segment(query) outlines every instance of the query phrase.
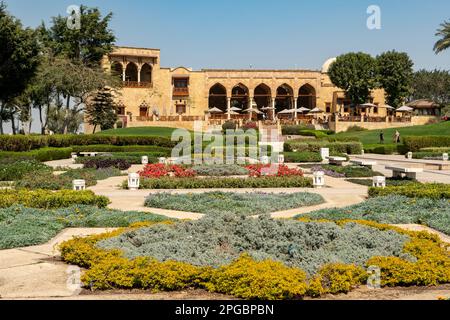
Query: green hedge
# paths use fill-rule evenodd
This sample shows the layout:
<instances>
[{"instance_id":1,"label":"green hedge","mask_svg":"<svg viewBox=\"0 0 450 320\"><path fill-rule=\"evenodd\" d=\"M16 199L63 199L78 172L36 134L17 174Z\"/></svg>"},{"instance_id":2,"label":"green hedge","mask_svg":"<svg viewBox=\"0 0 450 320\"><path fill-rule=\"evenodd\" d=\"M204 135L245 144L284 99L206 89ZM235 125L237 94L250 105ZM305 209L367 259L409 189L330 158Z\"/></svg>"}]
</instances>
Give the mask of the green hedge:
<instances>
[{"instance_id":1,"label":"green hedge","mask_svg":"<svg viewBox=\"0 0 450 320\"><path fill-rule=\"evenodd\" d=\"M285 162L290 163L315 162L322 162L322 158L320 154L316 152L285 152L284 154L285 158Z\"/></svg>"},{"instance_id":2,"label":"green hedge","mask_svg":"<svg viewBox=\"0 0 450 320\"><path fill-rule=\"evenodd\" d=\"M450 199L450 184L426 183L427 184L412 183L407 185L401 186L394 186L383 188L369 188L369 197L385 196L391 194L402 195L412 198L421 198L444 199Z\"/></svg>"},{"instance_id":3,"label":"green hedge","mask_svg":"<svg viewBox=\"0 0 450 320\"><path fill-rule=\"evenodd\" d=\"M285 143L284 148L286 152L292 152L296 149L296 152L320 152L320 148L329 148L331 153L361 154L363 149L362 143L358 142L335 142L319 141L297 140L293 140Z\"/></svg>"},{"instance_id":4,"label":"green hedge","mask_svg":"<svg viewBox=\"0 0 450 320\"><path fill-rule=\"evenodd\" d=\"M120 136L98 135L62 135L40 136L28 135L30 136L16 135L11 136L7 135L0 135L0 151L28 151L45 147L54 147L58 148L75 146L80 145L97 145L101 144L106 145L124 146L131 145L147 145L172 148L178 143L174 142L167 138L150 136Z\"/></svg>"},{"instance_id":5,"label":"green hedge","mask_svg":"<svg viewBox=\"0 0 450 320\"><path fill-rule=\"evenodd\" d=\"M291 177L272 177L238 178L180 178L164 177L156 179L145 178L140 180L140 189L185 189L232 188L309 188L313 186L312 179L303 177L293 176ZM127 181L124 181L123 188L127 188Z\"/></svg>"},{"instance_id":6,"label":"green hedge","mask_svg":"<svg viewBox=\"0 0 450 320\"><path fill-rule=\"evenodd\" d=\"M443 153L441 152L425 152L419 151L421 152L414 152L413 155L413 159L420 159L431 158L442 159Z\"/></svg>"},{"instance_id":7,"label":"green hedge","mask_svg":"<svg viewBox=\"0 0 450 320\"><path fill-rule=\"evenodd\" d=\"M299 135L299 132L305 130L314 130L314 126L302 125L283 125L282 128L282 135Z\"/></svg>"},{"instance_id":8,"label":"green hedge","mask_svg":"<svg viewBox=\"0 0 450 320\"><path fill-rule=\"evenodd\" d=\"M65 190L53 192L54 191L40 190L31 191L27 190L0 190L0 208L5 208L16 204L20 204L28 207L49 209L67 207L80 204L85 205L93 205L102 208L106 207L109 203L109 198L102 196L97 196L91 191L79 191Z\"/></svg>"},{"instance_id":9,"label":"green hedge","mask_svg":"<svg viewBox=\"0 0 450 320\"><path fill-rule=\"evenodd\" d=\"M32 159L43 162L48 161L65 159L69 159L71 157L71 153L73 152L72 148L40 148L42 149L31 150L33 151L22 152L4 151L0 151L0 159L10 158L15 159Z\"/></svg>"},{"instance_id":10,"label":"green hedge","mask_svg":"<svg viewBox=\"0 0 450 320\"><path fill-rule=\"evenodd\" d=\"M366 144L368 145L364 145L364 147L365 153L382 154L389 155L397 153L402 154L403 154L407 153L407 149L405 145L399 144Z\"/></svg>"},{"instance_id":11,"label":"green hedge","mask_svg":"<svg viewBox=\"0 0 450 320\"><path fill-rule=\"evenodd\" d=\"M405 145L410 152L418 151L423 148L436 147L450 147L450 136L406 136L403 140Z\"/></svg>"},{"instance_id":12,"label":"green hedge","mask_svg":"<svg viewBox=\"0 0 450 320\"><path fill-rule=\"evenodd\" d=\"M106 145L88 145L84 146L72 146L73 152L77 153L84 152L98 152L121 153L125 153L123 152L132 153L139 152L152 154L153 153L161 154L166 156L170 156L171 152L171 148L155 146L137 145L124 146Z\"/></svg>"},{"instance_id":13,"label":"green hedge","mask_svg":"<svg viewBox=\"0 0 450 320\"><path fill-rule=\"evenodd\" d=\"M22 179L25 175L30 174L36 174L42 171L49 173L52 173L52 168L35 160L16 160L9 158L0 160L0 181L16 181Z\"/></svg>"}]
</instances>

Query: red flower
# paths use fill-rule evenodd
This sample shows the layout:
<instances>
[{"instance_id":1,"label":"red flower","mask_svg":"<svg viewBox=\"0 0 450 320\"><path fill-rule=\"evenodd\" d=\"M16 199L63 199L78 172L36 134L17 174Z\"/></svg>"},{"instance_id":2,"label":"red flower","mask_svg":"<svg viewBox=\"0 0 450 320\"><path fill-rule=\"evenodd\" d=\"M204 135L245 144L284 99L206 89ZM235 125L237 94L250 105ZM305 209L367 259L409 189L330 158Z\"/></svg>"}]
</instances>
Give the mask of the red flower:
<instances>
[{"instance_id":1,"label":"red flower","mask_svg":"<svg viewBox=\"0 0 450 320\"><path fill-rule=\"evenodd\" d=\"M186 169L180 166L176 165L154 164L147 164L142 171L138 172L141 177L148 178L158 178L168 176L172 173L176 177L192 177L196 175L195 171L191 169Z\"/></svg>"},{"instance_id":2,"label":"red flower","mask_svg":"<svg viewBox=\"0 0 450 320\"><path fill-rule=\"evenodd\" d=\"M266 165L259 164L255 165L249 165L245 167L249 172L249 177L261 177L262 175L267 176L303 176L302 170L294 168L290 168L283 164L282 165L268 164Z\"/></svg>"}]
</instances>

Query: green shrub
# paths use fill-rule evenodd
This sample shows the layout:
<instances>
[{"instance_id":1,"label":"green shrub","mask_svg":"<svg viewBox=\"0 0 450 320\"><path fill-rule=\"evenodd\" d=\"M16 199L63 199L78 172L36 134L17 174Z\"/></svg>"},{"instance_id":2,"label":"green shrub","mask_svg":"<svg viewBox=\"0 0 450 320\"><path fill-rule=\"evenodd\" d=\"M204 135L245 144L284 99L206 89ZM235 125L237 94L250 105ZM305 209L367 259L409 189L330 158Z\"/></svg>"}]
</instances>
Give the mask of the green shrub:
<instances>
[{"instance_id":1,"label":"green shrub","mask_svg":"<svg viewBox=\"0 0 450 320\"><path fill-rule=\"evenodd\" d=\"M0 161L0 181L14 181L22 179L25 174L32 173L37 173L41 171L51 172L52 170L51 168L35 160L21 160L17 161L13 159L5 159Z\"/></svg>"},{"instance_id":2,"label":"green shrub","mask_svg":"<svg viewBox=\"0 0 450 320\"><path fill-rule=\"evenodd\" d=\"M0 208L10 207L15 204L21 204L27 207L34 208L43 208L48 209L55 208L68 207L77 204L90 205L94 205L100 208L106 207L109 203L109 198L102 196L97 196L91 191L82 191L64 190L55 192L44 190L35 190L31 191L27 190L0 190Z\"/></svg>"},{"instance_id":3,"label":"green shrub","mask_svg":"<svg viewBox=\"0 0 450 320\"><path fill-rule=\"evenodd\" d=\"M222 129L223 131L230 130L236 130L237 126L235 122L233 121L227 121L222 125Z\"/></svg>"},{"instance_id":4,"label":"green shrub","mask_svg":"<svg viewBox=\"0 0 450 320\"><path fill-rule=\"evenodd\" d=\"M218 176L216 177L225 176L229 176L248 175L248 170L241 166L232 164L228 165L224 164L222 165L195 165L191 168L200 176Z\"/></svg>"},{"instance_id":5,"label":"green shrub","mask_svg":"<svg viewBox=\"0 0 450 320\"><path fill-rule=\"evenodd\" d=\"M56 147L54 148L68 147L80 145L90 145L107 144L119 146L136 145L147 145L172 148L178 143L174 142L167 138L151 136L120 136L98 135L62 135L40 136L0 135L0 151L28 151L45 147Z\"/></svg>"},{"instance_id":6,"label":"green shrub","mask_svg":"<svg viewBox=\"0 0 450 320\"><path fill-rule=\"evenodd\" d=\"M418 151L423 148L434 147L450 147L450 136L407 136L403 138L404 144L408 150L413 152Z\"/></svg>"},{"instance_id":7,"label":"green shrub","mask_svg":"<svg viewBox=\"0 0 450 320\"><path fill-rule=\"evenodd\" d=\"M324 164L319 166L326 172L331 171L339 174L343 174L345 177L352 178L365 177L382 176L382 174L378 172L374 171L367 167L359 166L346 166L326 165ZM319 171L318 169L314 169L314 171Z\"/></svg>"},{"instance_id":8,"label":"green shrub","mask_svg":"<svg viewBox=\"0 0 450 320\"><path fill-rule=\"evenodd\" d=\"M18 205L11 207L0 209L0 250L41 244L50 240L65 228L82 227L96 228L99 227L126 227L132 224L142 222L156 222L168 220L167 218L149 213L131 211L127 212L80 205L57 209L44 209L28 208Z\"/></svg>"},{"instance_id":9,"label":"green shrub","mask_svg":"<svg viewBox=\"0 0 450 320\"><path fill-rule=\"evenodd\" d=\"M444 199L450 199L450 184L430 183L413 183L403 186L394 186L383 188L369 188L369 196L372 197L384 196L394 194L399 195L403 195L412 198L421 198Z\"/></svg>"},{"instance_id":10,"label":"green shrub","mask_svg":"<svg viewBox=\"0 0 450 320\"><path fill-rule=\"evenodd\" d=\"M434 148L422 148L421 147L420 152L424 152L441 153L439 154L446 153L450 153L450 147L438 147Z\"/></svg>"},{"instance_id":11,"label":"green shrub","mask_svg":"<svg viewBox=\"0 0 450 320\"><path fill-rule=\"evenodd\" d=\"M420 151L418 152L414 152L413 155L413 159L437 159L442 160L443 153L439 152L428 152Z\"/></svg>"},{"instance_id":12,"label":"green shrub","mask_svg":"<svg viewBox=\"0 0 450 320\"><path fill-rule=\"evenodd\" d=\"M285 152L284 154L285 158L285 162L290 163L294 163L313 162L321 162L322 158L320 154L316 152Z\"/></svg>"},{"instance_id":13,"label":"green shrub","mask_svg":"<svg viewBox=\"0 0 450 320\"><path fill-rule=\"evenodd\" d=\"M386 185L389 186L398 186L405 185L413 183L419 183L415 180L414 180L407 178L397 179L399 178L386 178ZM372 187L373 183L373 179L346 179L346 181L353 183L370 187Z\"/></svg>"},{"instance_id":14,"label":"green shrub","mask_svg":"<svg viewBox=\"0 0 450 320\"><path fill-rule=\"evenodd\" d=\"M141 179L140 184L140 189L190 189L227 188L305 188L312 187L312 179L303 177L294 176L292 177L268 177L246 178L206 178L202 179L198 178L178 178L164 177L156 179ZM125 181L122 186L125 190L127 187L127 182Z\"/></svg>"},{"instance_id":15,"label":"green shrub","mask_svg":"<svg viewBox=\"0 0 450 320\"><path fill-rule=\"evenodd\" d=\"M413 199L399 195L390 195L371 198L359 204L349 206L341 208L325 209L300 215L295 218L325 219L337 221L346 219L359 220L363 219L385 224L423 224L449 235L450 235L450 206L447 199L431 199L427 198Z\"/></svg>"},{"instance_id":16,"label":"green shrub","mask_svg":"<svg viewBox=\"0 0 450 320\"><path fill-rule=\"evenodd\" d=\"M367 131L368 129L362 127L357 125L355 125L348 127L349 128L345 131L348 132L356 132Z\"/></svg>"},{"instance_id":17,"label":"green shrub","mask_svg":"<svg viewBox=\"0 0 450 320\"><path fill-rule=\"evenodd\" d=\"M148 145L134 145L126 146L104 145L88 145L84 146L72 146L73 152L77 153L84 152L96 152L119 153L134 153L157 154L163 156L170 156L171 152L170 148Z\"/></svg>"},{"instance_id":18,"label":"green shrub","mask_svg":"<svg viewBox=\"0 0 450 320\"><path fill-rule=\"evenodd\" d=\"M73 152L72 148L43 148L24 152L0 151L0 159L10 158L13 159L32 159L43 162L55 160L68 159L71 157L71 153Z\"/></svg>"},{"instance_id":19,"label":"green shrub","mask_svg":"<svg viewBox=\"0 0 450 320\"><path fill-rule=\"evenodd\" d=\"M298 152L320 152L320 148L329 148L331 153L361 154L363 148L361 142L330 142L322 140L322 141L295 140L294 140L286 142L284 147L286 152L291 152L295 150Z\"/></svg>"},{"instance_id":20,"label":"green shrub","mask_svg":"<svg viewBox=\"0 0 450 320\"><path fill-rule=\"evenodd\" d=\"M130 153L123 153L119 152L119 153L104 154L100 156L95 157L96 161L125 161L130 164L141 164L141 160L142 156L147 156L149 163L157 163L159 155L155 156L149 155L150 154L145 152L141 153L136 152ZM92 158L90 157L78 157L75 163L84 164L88 162L91 162Z\"/></svg>"},{"instance_id":21,"label":"green shrub","mask_svg":"<svg viewBox=\"0 0 450 320\"><path fill-rule=\"evenodd\" d=\"M147 197L145 202L145 206L153 208L158 208L189 212L195 212L205 214L215 214L230 213L244 215L254 215L268 213L320 204L324 202L323 198L320 195L308 193L295 193L283 194L263 193L259 192L255 193L212 192L197 194L180 194L164 193L152 194Z\"/></svg>"},{"instance_id":22,"label":"green shrub","mask_svg":"<svg viewBox=\"0 0 450 320\"><path fill-rule=\"evenodd\" d=\"M330 142L361 142L358 136L346 136L330 135L332 136L327 136L326 140L327 140Z\"/></svg>"},{"instance_id":23,"label":"green shrub","mask_svg":"<svg viewBox=\"0 0 450 320\"><path fill-rule=\"evenodd\" d=\"M299 135L299 132L303 130L314 130L314 126L302 125L283 125L282 128L282 135Z\"/></svg>"}]
</instances>

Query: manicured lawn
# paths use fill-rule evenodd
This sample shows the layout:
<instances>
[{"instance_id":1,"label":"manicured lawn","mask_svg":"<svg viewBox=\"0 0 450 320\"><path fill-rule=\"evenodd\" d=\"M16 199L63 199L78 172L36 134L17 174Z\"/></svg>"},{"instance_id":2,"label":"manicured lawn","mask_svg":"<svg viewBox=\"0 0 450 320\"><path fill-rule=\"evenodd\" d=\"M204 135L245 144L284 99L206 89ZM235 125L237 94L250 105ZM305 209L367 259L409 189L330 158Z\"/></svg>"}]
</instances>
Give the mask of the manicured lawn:
<instances>
[{"instance_id":1,"label":"manicured lawn","mask_svg":"<svg viewBox=\"0 0 450 320\"><path fill-rule=\"evenodd\" d=\"M130 136L152 136L165 137L170 138L173 132L177 128L157 127L137 127L133 128L128 128L114 129L103 131L96 134L107 135Z\"/></svg>"},{"instance_id":2,"label":"manicured lawn","mask_svg":"<svg viewBox=\"0 0 450 320\"><path fill-rule=\"evenodd\" d=\"M146 206L150 207L209 214L234 213L234 214L253 215L268 213L284 210L319 204L325 202L320 195L307 193L280 194L264 193L253 193L209 192L201 194L181 194L161 193L148 196L145 203Z\"/></svg>"},{"instance_id":3,"label":"manicured lawn","mask_svg":"<svg viewBox=\"0 0 450 320\"><path fill-rule=\"evenodd\" d=\"M421 136L444 135L450 135L450 121L435 124L402 128L383 129L385 141L386 144L392 143L393 137L396 130L398 130L402 137L409 136ZM369 131L351 132L339 133L335 136L342 137L347 137L354 136L359 137L363 144L374 144L379 143L379 136L380 130L371 130Z\"/></svg>"}]
</instances>

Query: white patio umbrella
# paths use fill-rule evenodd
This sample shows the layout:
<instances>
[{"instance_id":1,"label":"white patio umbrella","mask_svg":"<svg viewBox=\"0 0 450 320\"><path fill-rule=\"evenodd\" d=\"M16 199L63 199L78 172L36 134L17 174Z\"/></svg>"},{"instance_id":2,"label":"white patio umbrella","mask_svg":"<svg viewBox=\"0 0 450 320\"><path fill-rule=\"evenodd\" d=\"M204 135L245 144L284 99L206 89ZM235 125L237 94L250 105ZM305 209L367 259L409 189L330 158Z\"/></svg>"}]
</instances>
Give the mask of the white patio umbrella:
<instances>
[{"instance_id":1,"label":"white patio umbrella","mask_svg":"<svg viewBox=\"0 0 450 320\"><path fill-rule=\"evenodd\" d=\"M382 105L378 107L383 108L384 108L392 110L396 109L395 108L389 105Z\"/></svg>"},{"instance_id":2,"label":"white patio umbrella","mask_svg":"<svg viewBox=\"0 0 450 320\"><path fill-rule=\"evenodd\" d=\"M323 111L319 108L317 107L309 111L309 113L313 113L317 114L319 113L323 113Z\"/></svg>"},{"instance_id":3,"label":"white patio umbrella","mask_svg":"<svg viewBox=\"0 0 450 320\"><path fill-rule=\"evenodd\" d=\"M223 111L218 108L214 107L210 109L207 111L210 113L224 113Z\"/></svg>"},{"instance_id":4,"label":"white patio umbrella","mask_svg":"<svg viewBox=\"0 0 450 320\"><path fill-rule=\"evenodd\" d=\"M243 112L247 113L251 113L262 114L264 113L258 110L259 109L250 108L248 109L243 110Z\"/></svg>"},{"instance_id":5,"label":"white patio umbrella","mask_svg":"<svg viewBox=\"0 0 450 320\"><path fill-rule=\"evenodd\" d=\"M233 111L242 111L242 109L237 107L231 107L230 110Z\"/></svg>"},{"instance_id":6,"label":"white patio umbrella","mask_svg":"<svg viewBox=\"0 0 450 320\"><path fill-rule=\"evenodd\" d=\"M311 111L310 110L310 109L303 107L301 107L297 109L297 112L302 113Z\"/></svg>"},{"instance_id":7,"label":"white patio umbrella","mask_svg":"<svg viewBox=\"0 0 450 320\"><path fill-rule=\"evenodd\" d=\"M414 109L410 107L406 106L402 106L399 108L395 110L398 112L412 112Z\"/></svg>"},{"instance_id":8,"label":"white patio umbrella","mask_svg":"<svg viewBox=\"0 0 450 320\"><path fill-rule=\"evenodd\" d=\"M293 109L285 109L277 113L280 114L291 114L295 112L295 110Z\"/></svg>"},{"instance_id":9,"label":"white patio umbrella","mask_svg":"<svg viewBox=\"0 0 450 320\"><path fill-rule=\"evenodd\" d=\"M273 110L276 108L270 107L262 107L261 110L265 110L263 111L268 110Z\"/></svg>"},{"instance_id":10,"label":"white patio umbrella","mask_svg":"<svg viewBox=\"0 0 450 320\"><path fill-rule=\"evenodd\" d=\"M356 107L358 107L363 108L367 108L376 107L378 106L372 103L363 103L365 104L361 104Z\"/></svg>"},{"instance_id":11,"label":"white patio umbrella","mask_svg":"<svg viewBox=\"0 0 450 320\"><path fill-rule=\"evenodd\" d=\"M239 113L234 111L230 111L230 115L239 115Z\"/></svg>"}]
</instances>

